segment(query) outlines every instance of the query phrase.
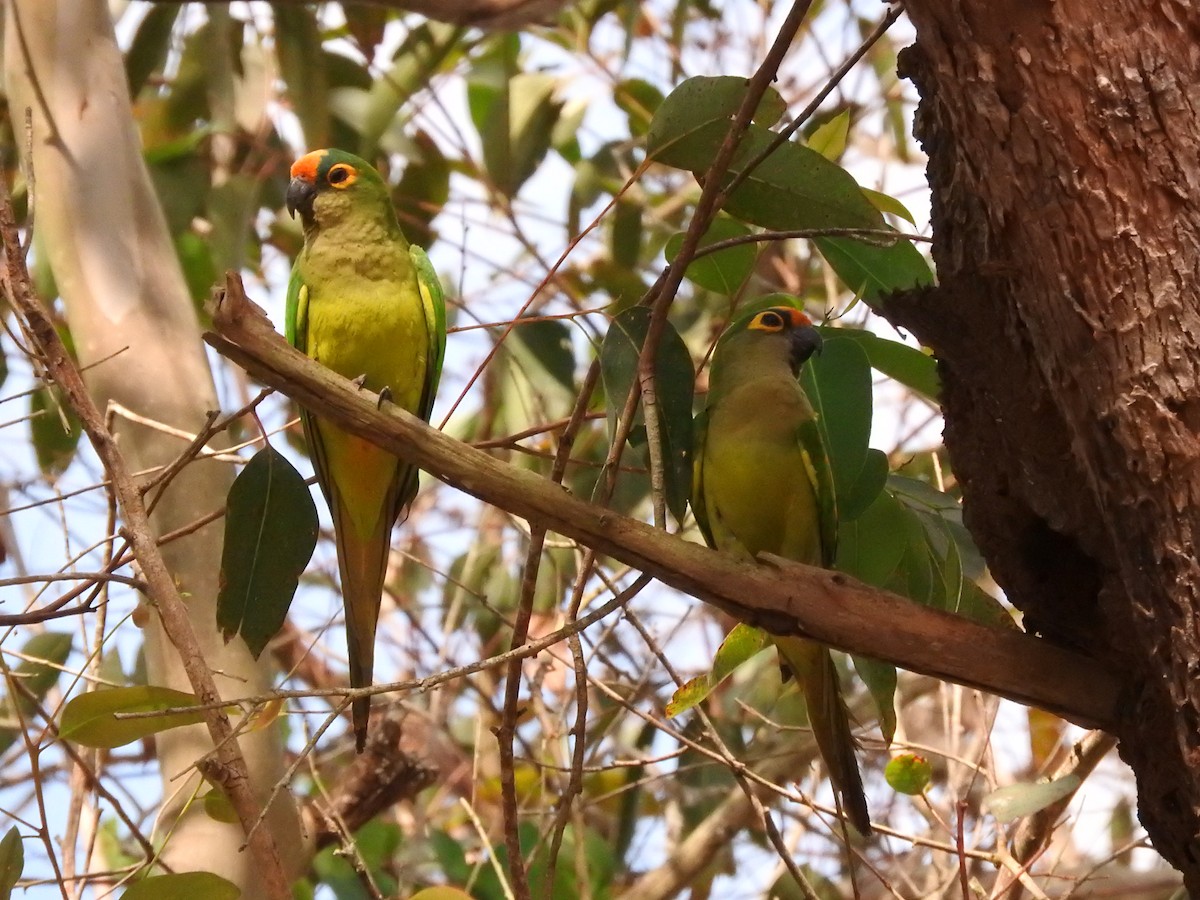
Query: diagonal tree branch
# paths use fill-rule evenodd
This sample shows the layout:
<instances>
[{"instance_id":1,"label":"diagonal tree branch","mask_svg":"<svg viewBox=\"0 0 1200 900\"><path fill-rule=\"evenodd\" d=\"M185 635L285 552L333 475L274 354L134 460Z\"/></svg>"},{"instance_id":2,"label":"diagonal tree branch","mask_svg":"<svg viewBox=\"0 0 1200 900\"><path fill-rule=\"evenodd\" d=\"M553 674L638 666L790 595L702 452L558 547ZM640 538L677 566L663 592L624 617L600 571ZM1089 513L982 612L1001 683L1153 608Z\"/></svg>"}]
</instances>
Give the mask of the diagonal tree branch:
<instances>
[{"instance_id":1,"label":"diagonal tree branch","mask_svg":"<svg viewBox=\"0 0 1200 900\"><path fill-rule=\"evenodd\" d=\"M737 618L777 634L801 634L843 650L888 660L906 669L974 687L1047 710L1089 728L1112 728L1118 718L1123 682L1120 676L1092 658L1014 630L995 629L918 604L837 573L772 557L757 565L743 562L574 497L566 489L528 471L517 469L447 436L391 404L376 409L376 399L288 346L258 307L246 300L240 278L230 273L225 292L213 309L216 333L207 333L204 340L264 383L281 390L316 413L412 462L451 486L630 565Z\"/></svg>"}]
</instances>

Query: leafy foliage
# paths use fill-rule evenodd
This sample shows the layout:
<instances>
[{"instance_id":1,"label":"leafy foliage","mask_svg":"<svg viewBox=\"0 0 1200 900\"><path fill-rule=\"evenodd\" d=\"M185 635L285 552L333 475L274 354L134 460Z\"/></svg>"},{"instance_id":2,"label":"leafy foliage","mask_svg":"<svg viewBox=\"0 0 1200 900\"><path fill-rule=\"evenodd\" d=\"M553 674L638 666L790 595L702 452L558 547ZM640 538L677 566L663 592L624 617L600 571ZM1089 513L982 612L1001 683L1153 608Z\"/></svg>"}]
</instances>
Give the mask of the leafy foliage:
<instances>
[{"instance_id":1,"label":"leafy foliage","mask_svg":"<svg viewBox=\"0 0 1200 900\"><path fill-rule=\"evenodd\" d=\"M317 543L318 513L305 480L284 456L269 446L258 452L240 473L229 493L225 519L226 525L217 608L217 623L227 641L239 633L256 659L270 640L282 627L302 573Z\"/></svg>"}]
</instances>

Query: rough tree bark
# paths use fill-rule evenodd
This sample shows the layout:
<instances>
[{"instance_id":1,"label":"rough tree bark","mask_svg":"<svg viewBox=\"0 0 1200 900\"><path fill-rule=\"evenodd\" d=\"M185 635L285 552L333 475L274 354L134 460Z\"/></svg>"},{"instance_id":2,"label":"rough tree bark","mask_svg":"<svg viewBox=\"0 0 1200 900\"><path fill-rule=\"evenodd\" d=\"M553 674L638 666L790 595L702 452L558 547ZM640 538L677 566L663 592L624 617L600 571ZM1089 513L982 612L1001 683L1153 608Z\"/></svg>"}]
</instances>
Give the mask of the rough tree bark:
<instances>
[{"instance_id":1,"label":"rough tree bark","mask_svg":"<svg viewBox=\"0 0 1200 900\"><path fill-rule=\"evenodd\" d=\"M105 362L87 370L88 388L102 410L110 398L155 421L194 432L204 424L206 411L218 407L213 381L200 339L199 324L140 152L122 60L106 4L100 0L15 0L5 6L5 69L10 105L19 123L23 109L31 109L36 222L64 302L81 363ZM172 830L162 858L178 871L204 869L222 874L243 888L244 896L263 896L252 858L239 850L246 838L239 827L209 819L195 804L184 810L199 779L194 764L212 750L212 742L202 725L159 734L157 745L165 797L163 830ZM225 644L215 626L215 600L223 527L217 522L163 548L164 557L188 599L193 628L224 695L266 692L272 684L267 658L257 665L240 640ZM218 462L189 464L165 493L151 520L160 534L183 526L210 512L226 494L232 473ZM185 447L184 441L147 427L118 421L117 430L129 467L137 472L170 463ZM238 738L259 795L263 800L284 769L279 730L268 728L243 734ZM179 656L153 615L144 632L151 683L191 690ZM286 791L272 805L267 822L293 876L300 865L303 845L296 808Z\"/></svg>"},{"instance_id":2,"label":"rough tree bark","mask_svg":"<svg viewBox=\"0 0 1200 900\"><path fill-rule=\"evenodd\" d=\"M1026 2L1022 0L908 0L918 42L902 55L902 71L922 93L916 133L929 155L938 288L893 299L888 315L934 349L942 365L947 446L964 493L965 516L1001 584L1026 615L1027 626L1049 640L1074 646L1131 674L1133 685L1119 730L1121 754L1137 774L1140 816L1160 852L1183 872L1190 891L1200 892L1200 570L1195 553L1200 530L1200 300L1194 286L1200 283L1200 11L1184 2Z\"/></svg>"}]
</instances>

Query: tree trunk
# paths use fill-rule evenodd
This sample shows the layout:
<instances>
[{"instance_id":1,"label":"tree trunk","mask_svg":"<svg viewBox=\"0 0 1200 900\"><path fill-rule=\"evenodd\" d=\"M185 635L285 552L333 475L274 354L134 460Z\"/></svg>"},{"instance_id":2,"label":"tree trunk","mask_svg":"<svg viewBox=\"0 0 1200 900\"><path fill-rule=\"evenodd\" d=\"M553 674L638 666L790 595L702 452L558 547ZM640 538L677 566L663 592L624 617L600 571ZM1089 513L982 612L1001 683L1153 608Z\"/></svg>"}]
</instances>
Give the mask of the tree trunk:
<instances>
[{"instance_id":1,"label":"tree trunk","mask_svg":"<svg viewBox=\"0 0 1200 900\"><path fill-rule=\"evenodd\" d=\"M1184 873L1189 890L1200 893L1200 765L1200 569L1195 558L1200 512L1200 352L1200 251L1200 123L1197 119L1200 13L1185 3L988 2L984 0L908 0L918 42L901 57L902 74L914 80L922 96L915 129L928 154L939 287L892 299L887 313L936 351L944 380L945 439L963 492L966 521L1029 630L1101 658L1131 678L1125 718L1119 729L1121 754L1137 774L1140 816L1158 850Z\"/></svg>"},{"instance_id":2,"label":"tree trunk","mask_svg":"<svg viewBox=\"0 0 1200 900\"><path fill-rule=\"evenodd\" d=\"M101 409L112 399L151 419L195 433L204 423L206 411L219 408L195 312L142 158L121 57L104 0L17 0L7 5L5 60L9 99L19 137L24 108L32 110L36 224L63 299L81 364L102 363L86 370L89 388ZM195 803L175 823L199 782L194 764L213 748L203 725L159 734L156 742L166 800L159 833L172 833L162 856L177 871L209 869L237 883L245 896L261 896L252 859L239 850L245 839L240 827L210 820ZM223 693L241 695L267 692L272 685L267 659L256 665L240 639L225 645L215 626L215 601L223 528L219 521L163 548L164 556L189 603L193 628ZM221 505L232 477L227 465L194 461L174 480L158 505L152 521L160 534L187 525ZM183 441L154 429L118 420L116 430L132 471L168 464L186 447ZM243 733L238 740L262 800L283 772L283 754L278 727ZM156 616L151 616L144 632L150 682L186 691L191 689L175 648L167 641ZM294 875L302 847L296 808L285 791L269 812L267 822Z\"/></svg>"}]
</instances>

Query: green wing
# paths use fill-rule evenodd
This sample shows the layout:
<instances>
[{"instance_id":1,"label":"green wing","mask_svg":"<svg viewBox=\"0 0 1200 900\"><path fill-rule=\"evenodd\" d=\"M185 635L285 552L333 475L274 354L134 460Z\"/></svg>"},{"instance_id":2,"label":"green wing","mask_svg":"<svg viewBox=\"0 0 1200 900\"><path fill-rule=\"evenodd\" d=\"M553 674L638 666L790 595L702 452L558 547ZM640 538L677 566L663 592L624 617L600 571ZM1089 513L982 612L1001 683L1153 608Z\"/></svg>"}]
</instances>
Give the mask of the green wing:
<instances>
[{"instance_id":1,"label":"green wing","mask_svg":"<svg viewBox=\"0 0 1200 900\"><path fill-rule=\"evenodd\" d=\"M307 330L308 288L303 282L297 269L293 268L289 281L286 300L285 335L290 344L303 352L307 351Z\"/></svg>"},{"instance_id":2,"label":"green wing","mask_svg":"<svg viewBox=\"0 0 1200 900\"><path fill-rule=\"evenodd\" d=\"M420 296L422 301L429 343L424 387L419 410L420 416L427 421L430 417L442 371L445 352L447 325L443 290L437 275L424 251L415 244L408 248L416 272Z\"/></svg>"},{"instance_id":3,"label":"green wing","mask_svg":"<svg viewBox=\"0 0 1200 900\"><path fill-rule=\"evenodd\" d=\"M703 487L703 477L708 414L704 409L695 417L693 427L693 471L691 505L695 519L705 541L711 548L716 546L708 519Z\"/></svg>"},{"instance_id":4,"label":"green wing","mask_svg":"<svg viewBox=\"0 0 1200 900\"><path fill-rule=\"evenodd\" d=\"M832 470L815 414L802 422L797 429L797 438L806 471L814 487L817 499L822 553L822 566L828 568L833 567L837 554L838 518Z\"/></svg>"}]
</instances>

